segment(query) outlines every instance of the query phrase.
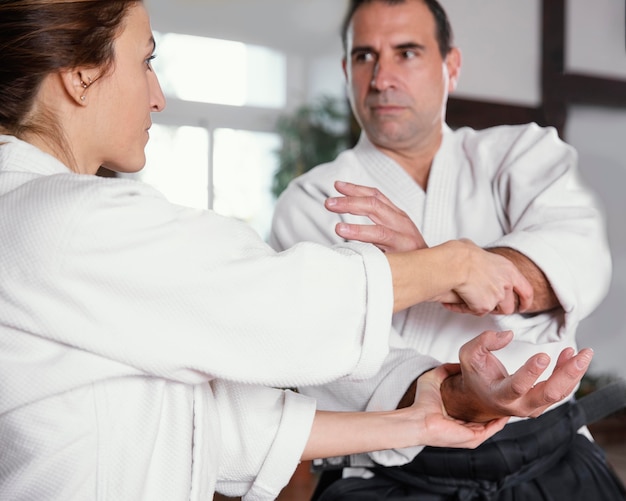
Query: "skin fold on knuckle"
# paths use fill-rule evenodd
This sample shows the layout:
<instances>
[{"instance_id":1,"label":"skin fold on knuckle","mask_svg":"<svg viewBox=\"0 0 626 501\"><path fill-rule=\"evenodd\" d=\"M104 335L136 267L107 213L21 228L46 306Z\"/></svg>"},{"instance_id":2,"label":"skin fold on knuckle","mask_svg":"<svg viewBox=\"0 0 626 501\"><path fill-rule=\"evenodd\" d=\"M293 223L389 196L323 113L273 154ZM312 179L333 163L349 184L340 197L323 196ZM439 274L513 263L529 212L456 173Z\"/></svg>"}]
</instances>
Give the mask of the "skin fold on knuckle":
<instances>
[{"instance_id":1,"label":"skin fold on knuckle","mask_svg":"<svg viewBox=\"0 0 626 501\"><path fill-rule=\"evenodd\" d=\"M514 400L520 398L525 395L525 394L528 390L528 389L527 385L519 381L514 380L510 386L510 392Z\"/></svg>"},{"instance_id":2,"label":"skin fold on knuckle","mask_svg":"<svg viewBox=\"0 0 626 501\"><path fill-rule=\"evenodd\" d=\"M388 228L384 226L376 226L376 239L377 243L386 244L392 243L393 239L393 232Z\"/></svg>"},{"instance_id":3,"label":"skin fold on knuckle","mask_svg":"<svg viewBox=\"0 0 626 501\"><path fill-rule=\"evenodd\" d=\"M560 401L567 396L567 392L560 391L557 389L553 389L549 387L545 389L543 395L543 399L546 405L550 405Z\"/></svg>"}]
</instances>

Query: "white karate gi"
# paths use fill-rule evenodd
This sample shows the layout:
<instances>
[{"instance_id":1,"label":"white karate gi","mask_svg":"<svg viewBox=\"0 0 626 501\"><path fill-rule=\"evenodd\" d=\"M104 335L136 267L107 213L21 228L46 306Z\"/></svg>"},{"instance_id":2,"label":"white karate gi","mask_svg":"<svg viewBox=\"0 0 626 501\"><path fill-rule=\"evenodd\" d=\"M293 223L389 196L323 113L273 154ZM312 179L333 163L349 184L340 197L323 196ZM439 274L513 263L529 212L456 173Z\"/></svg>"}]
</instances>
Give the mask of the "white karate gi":
<instances>
[{"instance_id":1,"label":"white karate gi","mask_svg":"<svg viewBox=\"0 0 626 501\"><path fill-rule=\"evenodd\" d=\"M575 333L579 321L591 313L607 293L611 274L611 263L602 211L579 178L576 150L560 140L554 129L530 124L521 126L500 126L481 131L464 128L453 131L445 125L442 144L432 164L426 192L394 161L373 146L364 133L355 148L342 153L335 161L315 168L293 181L278 200L269 243L277 249L283 249L303 240L331 244L343 241L333 230L339 221L372 224L366 217L335 214L325 209L323 203L327 197L339 195L332 185L338 180L376 187L412 218L430 247L452 239L467 238L484 247L511 247L533 260L546 275L564 309L535 315L489 316L481 317L452 313L435 303L421 304L394 315L393 349L377 377L365 382L351 383L342 381L315 388L301 388L302 392L317 397L319 409L393 409L419 371L415 363L423 352L443 362L456 362L461 345L484 330L513 330L516 339L507 347L496 353L511 373L533 354L543 350L550 355L553 363L543 374L550 374L559 352L567 346L576 347ZM406 463L422 448L412 448L403 451L374 453L375 460L388 465Z\"/></svg>"},{"instance_id":2,"label":"white karate gi","mask_svg":"<svg viewBox=\"0 0 626 501\"><path fill-rule=\"evenodd\" d=\"M48 154L10 136L0 136L0 481L0 500L169 500L212 500L214 489L249 501L274 499L295 470L310 431L316 403L308 397L271 388L319 384L350 374L357 379L375 375L387 351L393 295L388 264L382 253L368 245L343 245L332 249L308 243L278 255L245 224L210 212L173 205L154 189L135 181L75 174ZM423 358L424 369L432 367L432 360Z\"/></svg>"}]
</instances>

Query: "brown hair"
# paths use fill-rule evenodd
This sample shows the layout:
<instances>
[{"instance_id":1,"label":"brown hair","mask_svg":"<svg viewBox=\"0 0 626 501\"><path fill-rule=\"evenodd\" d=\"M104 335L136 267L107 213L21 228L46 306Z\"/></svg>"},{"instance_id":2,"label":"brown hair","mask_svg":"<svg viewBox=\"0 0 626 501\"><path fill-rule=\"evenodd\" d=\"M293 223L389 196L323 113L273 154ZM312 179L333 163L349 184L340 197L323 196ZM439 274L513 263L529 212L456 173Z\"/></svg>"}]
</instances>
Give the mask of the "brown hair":
<instances>
[{"instance_id":1,"label":"brown hair","mask_svg":"<svg viewBox=\"0 0 626 501\"><path fill-rule=\"evenodd\" d=\"M436 25L436 36L441 56L445 59L452 48L453 40L453 32L447 15L445 10L437 0L421 0L428 8L434 17ZM341 26L341 34L344 52L347 50L347 38L350 25L355 12L362 5L371 3L374 1L381 1L389 5L403 4L407 0L350 0L348 8Z\"/></svg>"},{"instance_id":2,"label":"brown hair","mask_svg":"<svg viewBox=\"0 0 626 501\"><path fill-rule=\"evenodd\" d=\"M24 132L47 133L58 141L63 135L46 117L32 117L31 113L36 95L45 77L50 74L63 69L70 69L82 66L106 69L112 64L114 57L114 40L119 33L128 8L142 0L3 0L0 4L0 129L19 138Z\"/></svg>"}]
</instances>

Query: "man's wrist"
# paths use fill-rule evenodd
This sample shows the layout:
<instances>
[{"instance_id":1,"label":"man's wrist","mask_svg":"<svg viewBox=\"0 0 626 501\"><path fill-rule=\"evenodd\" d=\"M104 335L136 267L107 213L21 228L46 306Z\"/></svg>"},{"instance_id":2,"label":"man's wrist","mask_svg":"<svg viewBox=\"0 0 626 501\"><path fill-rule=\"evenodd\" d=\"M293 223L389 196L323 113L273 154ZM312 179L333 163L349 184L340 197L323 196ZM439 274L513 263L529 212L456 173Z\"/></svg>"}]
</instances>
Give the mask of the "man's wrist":
<instances>
[{"instance_id":1,"label":"man's wrist","mask_svg":"<svg viewBox=\"0 0 626 501\"><path fill-rule=\"evenodd\" d=\"M469 421L479 423L484 423L504 416L481 403L477 396L465 387L463 375L459 373L446 378L442 383L441 388L441 395L444 406L447 412L451 417L464 421Z\"/></svg>"},{"instance_id":2,"label":"man's wrist","mask_svg":"<svg viewBox=\"0 0 626 501\"><path fill-rule=\"evenodd\" d=\"M397 409L405 408L410 406L414 404L415 399L417 384L417 379L412 382L412 384L408 388L401 399L397 406Z\"/></svg>"},{"instance_id":3,"label":"man's wrist","mask_svg":"<svg viewBox=\"0 0 626 501\"><path fill-rule=\"evenodd\" d=\"M441 389L441 396L446 412L452 417L458 419L469 421L471 416L461 397L463 394L463 377L461 373L457 373L447 378L442 382Z\"/></svg>"}]
</instances>

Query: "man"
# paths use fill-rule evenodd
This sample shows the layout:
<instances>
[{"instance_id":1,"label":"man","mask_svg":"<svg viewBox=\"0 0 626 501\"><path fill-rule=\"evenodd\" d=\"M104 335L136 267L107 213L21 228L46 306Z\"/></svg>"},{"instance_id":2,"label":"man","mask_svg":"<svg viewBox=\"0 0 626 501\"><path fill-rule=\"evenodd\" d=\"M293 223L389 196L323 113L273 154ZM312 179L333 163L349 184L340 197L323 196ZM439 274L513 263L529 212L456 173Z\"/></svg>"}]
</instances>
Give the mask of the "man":
<instances>
[{"instance_id":1,"label":"man","mask_svg":"<svg viewBox=\"0 0 626 501\"><path fill-rule=\"evenodd\" d=\"M341 381L321 387L299 389L317 398L321 409L387 409L407 405L414 393L415 359L425 353L443 362L456 361L459 346L481 330L514 330L514 342L498 353L507 371L512 372L539 348L552 356L553 364L562 349L576 346L575 333L579 321L595 309L608 290L611 264L601 211L578 177L576 152L558 138L554 130L533 125L497 127L480 132L465 128L453 132L444 122L447 94L455 89L462 64L459 50L452 46L452 33L445 12L436 0L352 0L343 26L345 56L343 62L351 106L364 132L355 148L341 154L334 162L320 166L292 182L277 204L270 244L281 250L306 239L331 244L349 239L373 243L387 252L407 251L461 238L470 239L489 252L497 253L512 261L533 285L533 304L518 306L515 293L505 295L491 314L481 316L463 315L469 311L464 305L421 304L395 315L391 351L377 378L357 383ZM385 466L409 464L401 468L427 480L423 487L428 499L448 499L441 492L458 483L458 493L470 484L473 493L497 500L625 500L623 489L605 462L602 452L588 439L586 428L577 433L576 407L567 402L561 407L554 406L539 418L511 423L495 439L500 456L486 457L483 451L435 451L429 448L378 452L369 456ZM470 391L465 399L445 399L445 395L460 394L452 379L444 391L445 406L456 417L479 420L503 415L529 416L500 394L478 407ZM348 468L343 476L358 474ZM545 449L533 447L540 440Z\"/></svg>"}]
</instances>

